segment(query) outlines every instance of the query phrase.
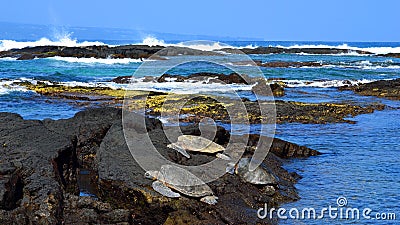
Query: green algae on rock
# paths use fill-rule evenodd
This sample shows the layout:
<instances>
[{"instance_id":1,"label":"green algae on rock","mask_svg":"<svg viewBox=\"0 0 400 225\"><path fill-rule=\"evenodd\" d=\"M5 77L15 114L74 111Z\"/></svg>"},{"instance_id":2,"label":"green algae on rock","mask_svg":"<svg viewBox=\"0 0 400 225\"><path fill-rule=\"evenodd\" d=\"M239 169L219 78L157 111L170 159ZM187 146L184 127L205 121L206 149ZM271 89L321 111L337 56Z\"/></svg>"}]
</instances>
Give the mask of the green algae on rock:
<instances>
[{"instance_id":1,"label":"green algae on rock","mask_svg":"<svg viewBox=\"0 0 400 225\"><path fill-rule=\"evenodd\" d=\"M400 100L400 79L396 79L392 80L381 80L369 83L356 85L354 86L349 86L338 88L341 90L351 90L358 94L363 95L370 96L374 96L378 97L391 99L396 100Z\"/></svg>"}]
</instances>

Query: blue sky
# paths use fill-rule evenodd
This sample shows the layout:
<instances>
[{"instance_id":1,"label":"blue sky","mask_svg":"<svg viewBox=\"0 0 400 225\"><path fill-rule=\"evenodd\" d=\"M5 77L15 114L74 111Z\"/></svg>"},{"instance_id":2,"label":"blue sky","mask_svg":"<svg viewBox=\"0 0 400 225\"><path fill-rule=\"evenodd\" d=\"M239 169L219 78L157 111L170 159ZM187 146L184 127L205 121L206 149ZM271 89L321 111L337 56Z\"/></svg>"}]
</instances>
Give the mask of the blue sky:
<instances>
[{"instance_id":1,"label":"blue sky","mask_svg":"<svg viewBox=\"0 0 400 225\"><path fill-rule=\"evenodd\" d=\"M182 34L193 34L238 37L254 37L272 40L370 41L400 41L400 0L394 0L247 0L243 1L235 0L213 0L191 1L144 0L140 1L129 0L97 1L75 0L13 0L6 3L2 2L2 13L0 13L0 21L37 24L49 24L67 26L126 28Z\"/></svg>"}]
</instances>

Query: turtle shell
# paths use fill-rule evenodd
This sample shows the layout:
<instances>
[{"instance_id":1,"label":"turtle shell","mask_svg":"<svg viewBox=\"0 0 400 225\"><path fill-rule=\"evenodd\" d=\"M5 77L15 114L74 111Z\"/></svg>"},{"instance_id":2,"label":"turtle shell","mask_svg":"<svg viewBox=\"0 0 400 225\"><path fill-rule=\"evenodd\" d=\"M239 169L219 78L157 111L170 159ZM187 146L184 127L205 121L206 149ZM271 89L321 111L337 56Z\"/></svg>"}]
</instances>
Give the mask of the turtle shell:
<instances>
[{"instance_id":1,"label":"turtle shell","mask_svg":"<svg viewBox=\"0 0 400 225\"><path fill-rule=\"evenodd\" d=\"M205 184L202 180L188 171L182 168L176 166L170 165L163 165L160 170L157 179L162 182L167 186L172 189L177 191L185 195L193 197L201 197L213 195L213 192L209 186Z\"/></svg>"},{"instance_id":2,"label":"turtle shell","mask_svg":"<svg viewBox=\"0 0 400 225\"><path fill-rule=\"evenodd\" d=\"M222 152L226 149L224 147L212 141L207 139L200 136L188 135L182 135L178 137L178 141L174 144L179 146L184 149L188 151L200 152L207 153L215 153Z\"/></svg>"},{"instance_id":3,"label":"turtle shell","mask_svg":"<svg viewBox=\"0 0 400 225\"><path fill-rule=\"evenodd\" d=\"M235 172L237 174L245 181L249 183L255 184L266 185L276 184L277 182L276 178L271 174L266 171L265 169L260 166L255 169L255 170L251 171L249 170L250 158L242 158L237 165Z\"/></svg>"}]
</instances>

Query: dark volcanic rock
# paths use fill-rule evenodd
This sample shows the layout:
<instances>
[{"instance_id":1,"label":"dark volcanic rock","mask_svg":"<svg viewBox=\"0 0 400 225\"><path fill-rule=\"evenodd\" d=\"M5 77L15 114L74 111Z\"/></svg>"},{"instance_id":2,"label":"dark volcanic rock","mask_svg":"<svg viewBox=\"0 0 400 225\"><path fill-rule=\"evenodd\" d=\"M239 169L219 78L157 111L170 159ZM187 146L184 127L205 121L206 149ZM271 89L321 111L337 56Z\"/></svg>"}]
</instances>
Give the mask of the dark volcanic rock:
<instances>
[{"instance_id":1,"label":"dark volcanic rock","mask_svg":"<svg viewBox=\"0 0 400 225\"><path fill-rule=\"evenodd\" d=\"M51 57L56 56L67 57L88 58L92 57L97 58L137 58L135 59L144 58L148 58L155 53L164 48L160 46L153 46L153 47L142 45L128 45L124 46L118 46L114 47L104 46L94 46L76 47L54 46L44 46L28 47L20 49L14 49L4 52L0 52L0 57L16 57L22 60L24 59L41 58Z\"/></svg>"},{"instance_id":2,"label":"dark volcanic rock","mask_svg":"<svg viewBox=\"0 0 400 225\"><path fill-rule=\"evenodd\" d=\"M259 47L257 48L252 48L232 49L228 48L222 49L221 50L229 53L240 54L295 54L303 53L310 54L342 54L351 53L355 52L359 54L372 54L372 53L364 51L358 50L342 49L332 48L293 48L271 47Z\"/></svg>"},{"instance_id":3,"label":"dark volcanic rock","mask_svg":"<svg viewBox=\"0 0 400 225\"><path fill-rule=\"evenodd\" d=\"M126 84L130 83L132 76L119 76L115 78L110 81L120 84Z\"/></svg>"},{"instance_id":4,"label":"dark volcanic rock","mask_svg":"<svg viewBox=\"0 0 400 225\"><path fill-rule=\"evenodd\" d=\"M399 79L391 80L382 80L369 83L356 85L352 86L342 87L338 88L341 90L351 90L358 94L362 95L371 96L375 96L380 97L397 100L400 100L400 77Z\"/></svg>"},{"instance_id":5,"label":"dark volcanic rock","mask_svg":"<svg viewBox=\"0 0 400 225\"><path fill-rule=\"evenodd\" d=\"M377 56L380 56L385 57L400 58L400 53L389 53L387 54L381 54Z\"/></svg>"},{"instance_id":6,"label":"dark volcanic rock","mask_svg":"<svg viewBox=\"0 0 400 225\"><path fill-rule=\"evenodd\" d=\"M92 58L132 58L137 59L150 58L158 60L165 60L161 56L191 55L221 55L220 53L198 50L182 47L170 47L166 48L162 46L132 45L115 46L113 47L104 45L100 46L67 47L63 46L45 46L27 47L20 49L13 49L0 52L0 58L7 57L12 57L17 58L20 60L27 60L37 58L44 58L58 56L63 57Z\"/></svg>"},{"instance_id":7,"label":"dark volcanic rock","mask_svg":"<svg viewBox=\"0 0 400 225\"><path fill-rule=\"evenodd\" d=\"M30 60L35 58L35 56L31 54L24 54L20 56L17 60Z\"/></svg>"},{"instance_id":8,"label":"dark volcanic rock","mask_svg":"<svg viewBox=\"0 0 400 225\"><path fill-rule=\"evenodd\" d=\"M163 49L156 54L159 56L170 56L187 55L191 55L208 56L212 56L223 55L220 53L210 51L206 51L194 49L186 47L176 47L170 46L168 47Z\"/></svg>"},{"instance_id":9,"label":"dark volcanic rock","mask_svg":"<svg viewBox=\"0 0 400 225\"><path fill-rule=\"evenodd\" d=\"M257 186L245 183L237 176L228 174L208 184L219 198L218 204L214 206L208 205L189 197L174 199L165 198L152 190L150 180L144 178L144 172L131 155L125 141L121 121L121 110L110 108L93 109L78 113L73 118L64 120L46 120L42 121L24 120L18 115L9 113L0 113L0 224L174 224L181 223L202 224L206 223L215 224L268 224L275 221L257 219L256 209L267 203L273 207L281 203L298 199L294 186L297 178L283 169L281 161L274 153L283 158L302 156L315 155L313 151L278 139L274 140L273 149L262 165L278 178L279 182L277 186ZM190 165L210 161L216 157L197 153L189 160L165 146L169 143L164 135L160 121L153 119L146 119L147 131L158 151L175 162ZM78 171L83 168L93 171L93 175L90 180L96 190L97 198L79 196ZM215 141L221 144L226 144L230 134L222 128L218 128ZM196 135L201 133L196 125L181 128L184 133ZM257 137L253 135L248 145L257 143ZM248 150L244 155L249 156L252 150Z\"/></svg>"}]
</instances>

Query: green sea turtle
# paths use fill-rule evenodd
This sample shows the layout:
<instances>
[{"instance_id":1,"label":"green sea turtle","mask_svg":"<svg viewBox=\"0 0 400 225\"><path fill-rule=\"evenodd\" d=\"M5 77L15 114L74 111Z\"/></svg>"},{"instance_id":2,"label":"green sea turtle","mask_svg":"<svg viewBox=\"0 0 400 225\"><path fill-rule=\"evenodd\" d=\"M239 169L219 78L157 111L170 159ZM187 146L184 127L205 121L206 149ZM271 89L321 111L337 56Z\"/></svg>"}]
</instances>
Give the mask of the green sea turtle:
<instances>
[{"instance_id":1,"label":"green sea turtle","mask_svg":"<svg viewBox=\"0 0 400 225\"><path fill-rule=\"evenodd\" d=\"M164 196L172 198L177 198L181 196L180 193L184 195L196 198L200 198L200 201L213 205L217 203L218 196L217 198L214 194L210 187L207 185L200 179L188 171L179 167L171 165L163 165L159 171L147 171L144 177L155 180L152 184L153 189Z\"/></svg>"},{"instance_id":2,"label":"green sea turtle","mask_svg":"<svg viewBox=\"0 0 400 225\"><path fill-rule=\"evenodd\" d=\"M251 171L249 170L249 166L251 159L249 158L241 158L237 164L236 165L232 164L228 164L227 171L228 172L232 174L236 174L240 177L246 182L253 184L266 185L272 185L277 184L277 179L263 168L260 166L255 169L256 170Z\"/></svg>"},{"instance_id":3,"label":"green sea turtle","mask_svg":"<svg viewBox=\"0 0 400 225\"><path fill-rule=\"evenodd\" d=\"M225 154L221 153L219 153L225 151L224 147L208 139L204 138L200 136L190 135L181 135L180 137L179 135L177 142L167 145L167 147L173 149L177 151L183 155L188 158L190 158L190 156L187 152L187 151L196 152L208 153L212 154L216 153L216 157L226 160L230 160L231 158Z\"/></svg>"}]
</instances>

